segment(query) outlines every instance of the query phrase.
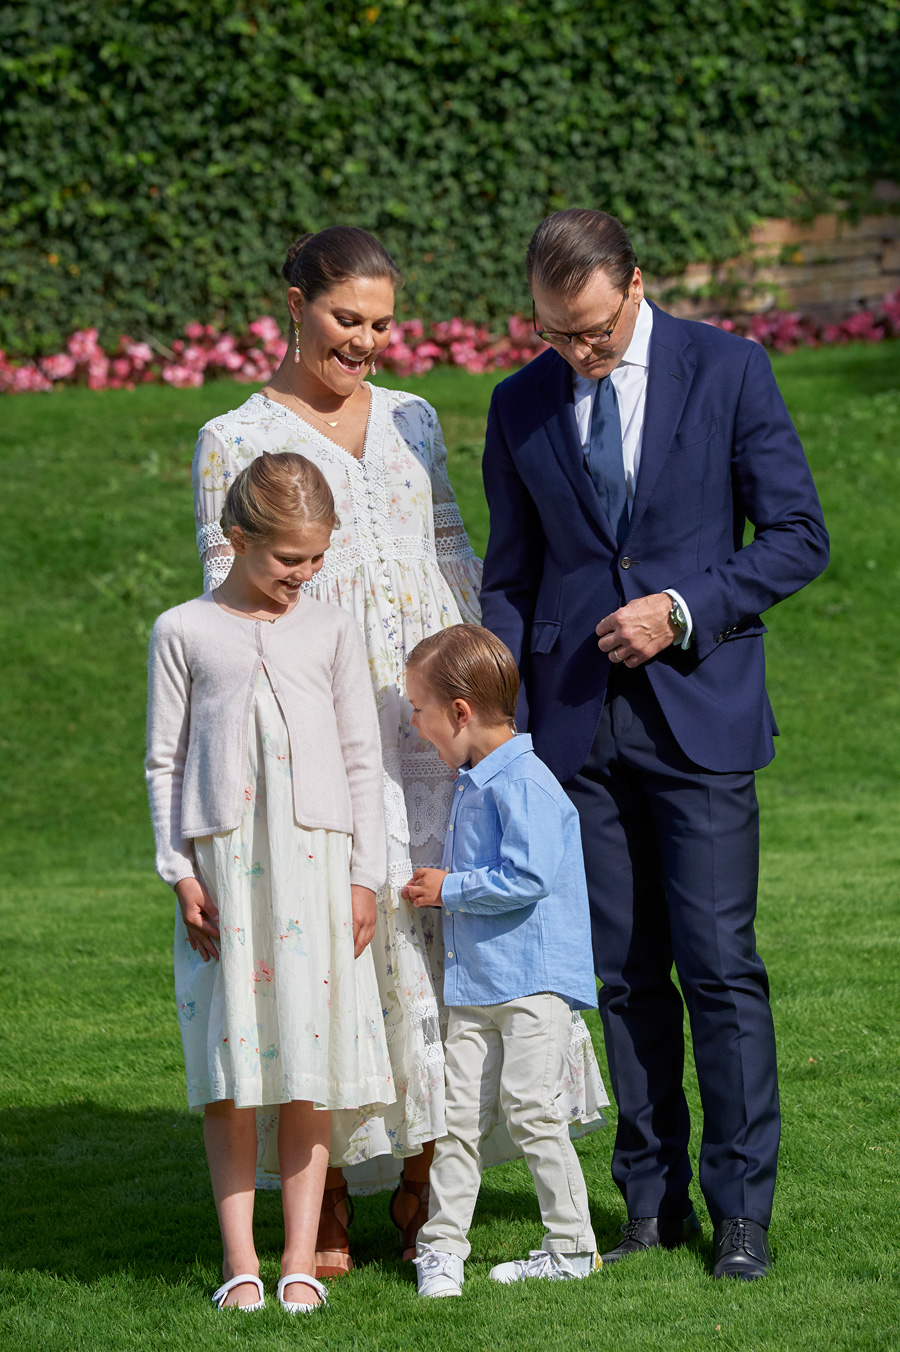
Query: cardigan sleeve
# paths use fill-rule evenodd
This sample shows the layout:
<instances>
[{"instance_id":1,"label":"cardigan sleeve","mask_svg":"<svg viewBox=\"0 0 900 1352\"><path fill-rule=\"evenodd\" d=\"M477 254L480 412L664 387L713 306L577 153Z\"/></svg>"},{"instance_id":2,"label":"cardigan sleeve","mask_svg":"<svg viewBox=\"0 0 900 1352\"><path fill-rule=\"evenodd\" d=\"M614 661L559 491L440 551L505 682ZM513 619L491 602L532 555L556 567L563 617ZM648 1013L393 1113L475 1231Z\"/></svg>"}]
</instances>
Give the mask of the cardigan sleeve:
<instances>
[{"instance_id":1,"label":"cardigan sleeve","mask_svg":"<svg viewBox=\"0 0 900 1352\"><path fill-rule=\"evenodd\" d=\"M337 612L341 617L332 669L332 687L335 712L343 759L350 791L353 819L353 838L351 858L351 883L368 887L377 892L383 884L387 875L386 835L384 822L382 753L377 713L368 662L362 640L353 620L342 612Z\"/></svg>"},{"instance_id":2,"label":"cardigan sleeve","mask_svg":"<svg viewBox=\"0 0 900 1352\"><path fill-rule=\"evenodd\" d=\"M180 621L176 611L168 611L155 622L150 641L147 746L145 770L156 848L156 868L161 878L172 887L181 879L198 876L193 846L182 834L182 793L190 720L191 676L185 653Z\"/></svg>"}]
</instances>

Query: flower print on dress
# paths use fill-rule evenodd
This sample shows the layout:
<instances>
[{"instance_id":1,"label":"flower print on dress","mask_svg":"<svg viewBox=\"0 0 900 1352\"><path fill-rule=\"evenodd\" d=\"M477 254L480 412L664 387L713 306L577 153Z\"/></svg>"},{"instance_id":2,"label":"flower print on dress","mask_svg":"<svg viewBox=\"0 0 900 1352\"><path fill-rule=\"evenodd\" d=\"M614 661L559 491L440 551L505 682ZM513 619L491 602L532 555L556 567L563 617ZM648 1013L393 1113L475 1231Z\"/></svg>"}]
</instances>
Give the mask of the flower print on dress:
<instances>
[{"instance_id":1,"label":"flower print on dress","mask_svg":"<svg viewBox=\"0 0 900 1352\"><path fill-rule=\"evenodd\" d=\"M298 919L275 916L275 936L276 940L286 953L299 958L305 958L309 955L304 940L303 929Z\"/></svg>"},{"instance_id":2,"label":"flower print on dress","mask_svg":"<svg viewBox=\"0 0 900 1352\"><path fill-rule=\"evenodd\" d=\"M260 960L254 966L251 975L251 989L257 994L266 996L275 994L274 988L275 974L275 966Z\"/></svg>"}]
</instances>

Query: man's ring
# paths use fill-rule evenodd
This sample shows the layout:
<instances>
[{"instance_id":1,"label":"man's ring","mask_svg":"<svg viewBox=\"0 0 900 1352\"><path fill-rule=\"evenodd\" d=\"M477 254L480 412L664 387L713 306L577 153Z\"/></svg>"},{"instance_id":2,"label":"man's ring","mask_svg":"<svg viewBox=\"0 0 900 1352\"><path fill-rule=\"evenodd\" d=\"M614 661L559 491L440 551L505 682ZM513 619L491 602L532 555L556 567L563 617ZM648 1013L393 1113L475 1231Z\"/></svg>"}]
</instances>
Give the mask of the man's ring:
<instances>
[{"instance_id":1,"label":"man's ring","mask_svg":"<svg viewBox=\"0 0 900 1352\"><path fill-rule=\"evenodd\" d=\"M618 655L618 646L612 650L614 655L614 659L617 663L621 661Z\"/></svg>"}]
</instances>

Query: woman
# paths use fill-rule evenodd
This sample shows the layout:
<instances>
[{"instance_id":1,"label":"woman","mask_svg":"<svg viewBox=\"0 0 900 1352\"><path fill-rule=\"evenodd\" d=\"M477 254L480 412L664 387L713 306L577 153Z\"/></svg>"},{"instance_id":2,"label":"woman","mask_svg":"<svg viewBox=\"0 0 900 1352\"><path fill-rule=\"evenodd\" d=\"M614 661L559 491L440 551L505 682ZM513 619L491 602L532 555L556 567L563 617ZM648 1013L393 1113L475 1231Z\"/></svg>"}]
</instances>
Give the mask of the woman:
<instances>
[{"instance_id":1,"label":"woman","mask_svg":"<svg viewBox=\"0 0 900 1352\"><path fill-rule=\"evenodd\" d=\"M404 1254L413 1257L416 1232L427 1216L429 1168L435 1139L444 1133L443 1062L438 1021L443 957L439 921L412 907L399 894L416 866L439 866L453 785L445 766L411 726L403 676L406 654L426 635L464 620L478 623L481 567L469 543L447 476L445 447L434 410L419 397L370 385L365 381L390 338L395 293L403 277L380 241L356 227L334 226L296 241L283 267L292 332L287 354L269 383L237 409L205 424L196 446L193 476L197 535L207 588L219 584L230 568L230 549L218 525L225 492L232 476L259 454L292 450L314 460L329 481L341 522L309 593L352 612L365 640L380 719L389 874L378 900L374 952L398 1102L377 1117L333 1113L332 1165L348 1165L356 1191L374 1191L397 1179L397 1160L403 1160L401 1182L391 1202L391 1217L404 1234ZM317 1277L349 1270L347 1186L338 1167L330 1168L317 1247ZM571 1117L602 1124L598 1108L603 1094L586 1030L581 1022L564 1091L571 1100ZM492 1152L495 1159L516 1154L500 1131ZM262 1124L261 1163L267 1164L272 1116Z\"/></svg>"}]
</instances>

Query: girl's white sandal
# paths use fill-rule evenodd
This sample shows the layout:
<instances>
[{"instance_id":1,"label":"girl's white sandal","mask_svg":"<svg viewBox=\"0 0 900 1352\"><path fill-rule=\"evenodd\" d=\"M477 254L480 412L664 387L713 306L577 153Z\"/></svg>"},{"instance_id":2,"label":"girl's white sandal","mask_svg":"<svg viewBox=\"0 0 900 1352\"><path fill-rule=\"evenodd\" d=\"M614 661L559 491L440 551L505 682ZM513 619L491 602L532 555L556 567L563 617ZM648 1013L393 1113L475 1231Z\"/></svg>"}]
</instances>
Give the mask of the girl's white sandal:
<instances>
[{"instance_id":1,"label":"girl's white sandal","mask_svg":"<svg viewBox=\"0 0 900 1352\"><path fill-rule=\"evenodd\" d=\"M229 1306L228 1309L237 1309L246 1313L258 1311L265 1308L264 1292L263 1284L260 1278L252 1274L239 1274L221 1285L213 1294L211 1298L212 1302L219 1310L223 1309L225 1300L230 1291L239 1285L246 1283L256 1285L259 1295L259 1300L255 1303L247 1305Z\"/></svg>"},{"instance_id":2,"label":"girl's white sandal","mask_svg":"<svg viewBox=\"0 0 900 1352\"><path fill-rule=\"evenodd\" d=\"M278 1283L277 1290L277 1297L284 1310L289 1314L308 1313L324 1307L327 1303L327 1288L315 1278L303 1273L295 1273L282 1276ZM320 1297L320 1303L316 1305L291 1301L286 1301L283 1297L283 1292L286 1286L296 1282L300 1282L312 1288Z\"/></svg>"}]
</instances>

